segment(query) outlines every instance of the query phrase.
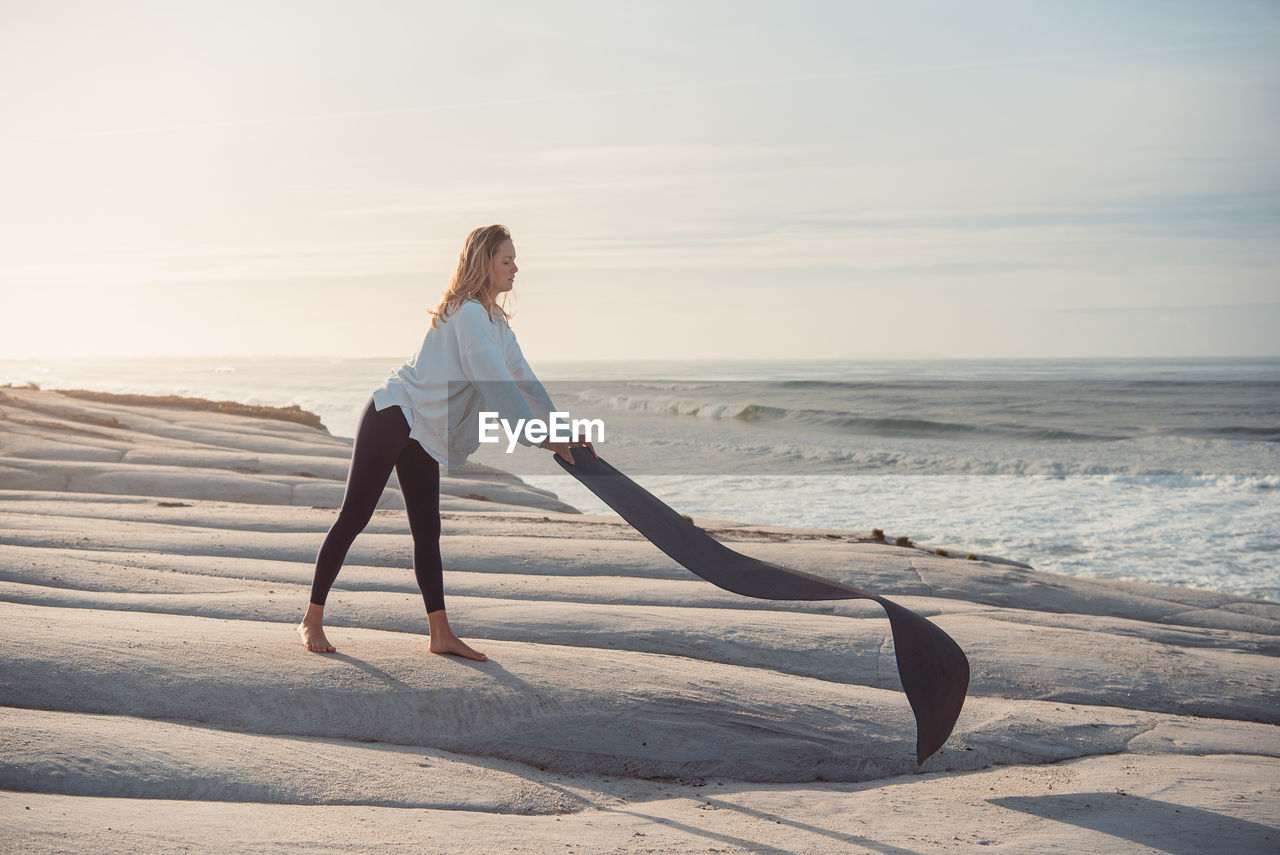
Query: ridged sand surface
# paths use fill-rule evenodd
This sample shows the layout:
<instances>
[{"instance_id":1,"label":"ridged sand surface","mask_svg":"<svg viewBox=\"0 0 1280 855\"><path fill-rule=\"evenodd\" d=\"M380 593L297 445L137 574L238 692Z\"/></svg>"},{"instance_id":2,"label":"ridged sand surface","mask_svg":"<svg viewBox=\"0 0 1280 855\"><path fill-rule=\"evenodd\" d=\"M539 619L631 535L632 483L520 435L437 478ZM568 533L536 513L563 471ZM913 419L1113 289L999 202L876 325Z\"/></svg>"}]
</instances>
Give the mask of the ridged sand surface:
<instances>
[{"instance_id":1,"label":"ridged sand surface","mask_svg":"<svg viewBox=\"0 0 1280 855\"><path fill-rule=\"evenodd\" d=\"M1190 589L1066 578L1000 560L968 561L867 541L859 534L697 520L737 551L881 592L935 621L966 650L974 671L969 698L950 742L921 768L914 765L914 723L898 682L884 611L869 602L799 603L749 600L715 588L677 566L615 517L581 515L512 477L482 470L443 480L445 587L453 627L491 660L484 664L428 653L424 607L410 567L411 541L394 483L350 555L326 608L333 655L306 652L293 631L305 608L316 551L341 499L350 443L302 424L214 412L115 404L26 389L0 389L0 834L6 852L938 852L1274 852L1280 849L1280 606Z\"/></svg>"}]
</instances>

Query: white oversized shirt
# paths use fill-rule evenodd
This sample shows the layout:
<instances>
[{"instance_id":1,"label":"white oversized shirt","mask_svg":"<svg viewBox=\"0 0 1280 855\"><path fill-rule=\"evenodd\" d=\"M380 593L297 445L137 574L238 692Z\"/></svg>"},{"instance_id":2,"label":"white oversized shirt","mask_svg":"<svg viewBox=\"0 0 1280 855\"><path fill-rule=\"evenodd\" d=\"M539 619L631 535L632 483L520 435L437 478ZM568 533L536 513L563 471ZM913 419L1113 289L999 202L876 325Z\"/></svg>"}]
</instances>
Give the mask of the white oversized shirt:
<instances>
[{"instance_id":1,"label":"white oversized shirt","mask_svg":"<svg viewBox=\"0 0 1280 855\"><path fill-rule=\"evenodd\" d=\"M393 405L400 406L410 427L410 434L437 462L450 466L460 466L479 446L479 411L495 411L513 426L520 419L539 419L547 423L555 407L525 359L513 332L497 308L492 319L481 303L469 299L436 327L429 329L418 352L372 392L375 406L379 411ZM534 445L520 432L519 443Z\"/></svg>"}]
</instances>

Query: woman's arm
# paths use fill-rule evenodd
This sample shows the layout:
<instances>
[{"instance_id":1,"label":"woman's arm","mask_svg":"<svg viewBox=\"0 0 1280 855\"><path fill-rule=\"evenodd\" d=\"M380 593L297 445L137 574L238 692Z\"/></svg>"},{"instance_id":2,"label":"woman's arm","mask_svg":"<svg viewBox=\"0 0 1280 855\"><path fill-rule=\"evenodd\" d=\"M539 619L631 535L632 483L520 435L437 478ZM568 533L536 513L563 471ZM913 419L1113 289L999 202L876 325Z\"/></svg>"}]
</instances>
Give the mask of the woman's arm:
<instances>
[{"instance_id":1,"label":"woman's arm","mask_svg":"<svg viewBox=\"0 0 1280 855\"><path fill-rule=\"evenodd\" d=\"M536 376L524 356L515 335L508 329L506 335L506 358L507 366L530 407L536 410L546 409L549 413L556 409L543 385ZM596 456L593 445L588 441L580 441L575 435L569 443L553 443L548 439L538 447L552 450L572 466L572 456L569 448L576 446L585 446Z\"/></svg>"},{"instance_id":2,"label":"woman's arm","mask_svg":"<svg viewBox=\"0 0 1280 855\"><path fill-rule=\"evenodd\" d=\"M508 365L507 358L494 336L495 331L483 308L477 304L464 304L449 321L458 323L457 332L462 372L465 378L477 387L486 406L499 414L499 418L513 424L522 419L528 421L535 418L549 424L554 405L521 354L517 368L521 375L519 382ZM553 451L568 463L572 464L571 443L552 442L548 439L537 446ZM534 445L521 430L517 436L517 442L530 447Z\"/></svg>"},{"instance_id":3,"label":"woman's arm","mask_svg":"<svg viewBox=\"0 0 1280 855\"><path fill-rule=\"evenodd\" d=\"M484 309L477 304L466 303L460 308L449 321L457 324L456 331L459 348L460 365L464 379L474 384L480 393L486 406L499 413L499 417L514 424L517 420L546 419L550 411L538 415L529 405L508 368L504 355L489 329L490 322L485 316Z\"/></svg>"},{"instance_id":4,"label":"woman's arm","mask_svg":"<svg viewBox=\"0 0 1280 855\"><path fill-rule=\"evenodd\" d=\"M506 338L506 352L504 356L507 368L516 382L517 386L529 405L535 412L543 410L549 413L556 409L545 388L536 376L524 356L514 334L508 331Z\"/></svg>"}]
</instances>

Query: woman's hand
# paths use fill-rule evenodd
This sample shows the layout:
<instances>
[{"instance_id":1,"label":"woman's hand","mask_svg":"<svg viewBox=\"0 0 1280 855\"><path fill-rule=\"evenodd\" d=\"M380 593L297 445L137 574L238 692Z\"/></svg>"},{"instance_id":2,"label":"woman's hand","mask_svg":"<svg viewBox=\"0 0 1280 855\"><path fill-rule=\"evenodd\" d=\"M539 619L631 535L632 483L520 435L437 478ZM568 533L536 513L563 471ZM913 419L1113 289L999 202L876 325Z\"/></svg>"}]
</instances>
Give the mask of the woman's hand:
<instances>
[{"instance_id":1,"label":"woman's hand","mask_svg":"<svg viewBox=\"0 0 1280 855\"><path fill-rule=\"evenodd\" d=\"M574 464L572 453L570 449L574 447L587 447L591 452L594 457L598 457L592 444L588 441L576 440L568 442L553 442L548 438L539 445L539 448L547 449L553 451L563 460L570 465Z\"/></svg>"}]
</instances>

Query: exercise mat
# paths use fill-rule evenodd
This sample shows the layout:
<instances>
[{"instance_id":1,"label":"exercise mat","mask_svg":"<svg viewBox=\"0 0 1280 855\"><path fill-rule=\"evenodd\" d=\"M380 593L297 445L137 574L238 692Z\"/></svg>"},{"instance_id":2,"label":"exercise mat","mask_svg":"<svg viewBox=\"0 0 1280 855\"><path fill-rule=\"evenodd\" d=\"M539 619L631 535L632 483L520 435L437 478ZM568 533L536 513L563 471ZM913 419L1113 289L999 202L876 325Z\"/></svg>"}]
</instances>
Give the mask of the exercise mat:
<instances>
[{"instance_id":1,"label":"exercise mat","mask_svg":"<svg viewBox=\"0 0 1280 855\"><path fill-rule=\"evenodd\" d=\"M740 595L764 599L808 601L865 598L881 604L890 622L900 680L915 716L917 733L916 753L918 765L939 749L950 735L962 707L970 676L968 658L952 638L925 618L882 597L845 584L743 555L720 543L588 449L576 446L572 451L575 463L571 466L555 455L556 461L654 545L685 568L717 586Z\"/></svg>"}]
</instances>

